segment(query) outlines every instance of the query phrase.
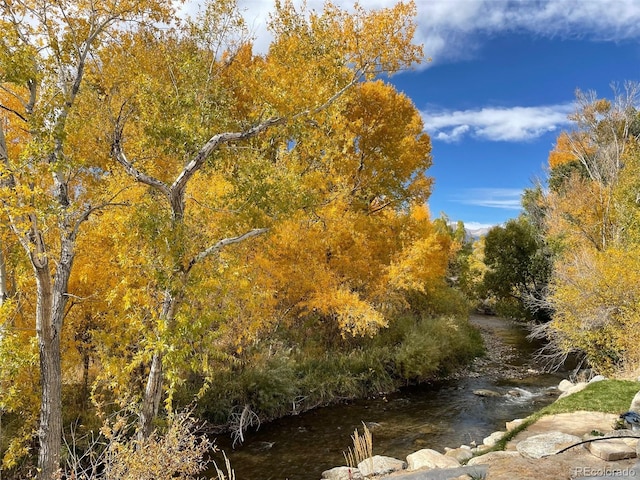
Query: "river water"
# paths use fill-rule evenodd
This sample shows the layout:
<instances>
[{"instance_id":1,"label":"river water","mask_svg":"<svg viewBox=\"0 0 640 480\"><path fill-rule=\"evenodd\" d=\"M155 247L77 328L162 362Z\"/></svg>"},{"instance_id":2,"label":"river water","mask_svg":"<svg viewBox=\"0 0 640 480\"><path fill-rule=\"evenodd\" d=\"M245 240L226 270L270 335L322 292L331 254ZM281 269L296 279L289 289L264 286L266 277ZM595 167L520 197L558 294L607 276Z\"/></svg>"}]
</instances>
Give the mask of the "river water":
<instances>
[{"instance_id":1,"label":"river water","mask_svg":"<svg viewBox=\"0 0 640 480\"><path fill-rule=\"evenodd\" d=\"M376 398L321 408L295 416L287 417L261 426L257 431L248 433L242 446L231 449L227 439L219 438L218 443L228 455L238 480L319 480L324 470L345 464L343 453L352 445L351 436L357 427L362 433L362 422L367 424L373 435L373 453L403 459L410 453L423 448L432 448L442 452L445 446L453 448L474 442L481 444L484 437L497 430L503 430L506 421L524 417L555 400L560 376L541 373L535 361L535 352L540 345L530 343L526 337L527 331L517 324L497 317L472 316L470 321L480 328L488 348L488 356L478 360L460 377L403 389L399 392ZM472 392L480 389L487 389L501 394L495 397L481 397Z\"/></svg>"}]
</instances>

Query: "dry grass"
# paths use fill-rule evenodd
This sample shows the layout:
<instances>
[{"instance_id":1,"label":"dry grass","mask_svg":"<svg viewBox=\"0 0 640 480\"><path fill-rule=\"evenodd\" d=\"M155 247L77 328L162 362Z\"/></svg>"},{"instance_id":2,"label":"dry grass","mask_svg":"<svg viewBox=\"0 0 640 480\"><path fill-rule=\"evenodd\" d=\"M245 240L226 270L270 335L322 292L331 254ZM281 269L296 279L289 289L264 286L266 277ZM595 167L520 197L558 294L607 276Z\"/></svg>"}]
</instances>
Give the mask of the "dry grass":
<instances>
[{"instance_id":1,"label":"dry grass","mask_svg":"<svg viewBox=\"0 0 640 480\"><path fill-rule=\"evenodd\" d=\"M357 428L356 428L352 437L354 448L349 447L348 451L343 453L348 466L356 469L358 464L367 459L372 458L372 437L371 433L363 421L363 434L361 437Z\"/></svg>"}]
</instances>

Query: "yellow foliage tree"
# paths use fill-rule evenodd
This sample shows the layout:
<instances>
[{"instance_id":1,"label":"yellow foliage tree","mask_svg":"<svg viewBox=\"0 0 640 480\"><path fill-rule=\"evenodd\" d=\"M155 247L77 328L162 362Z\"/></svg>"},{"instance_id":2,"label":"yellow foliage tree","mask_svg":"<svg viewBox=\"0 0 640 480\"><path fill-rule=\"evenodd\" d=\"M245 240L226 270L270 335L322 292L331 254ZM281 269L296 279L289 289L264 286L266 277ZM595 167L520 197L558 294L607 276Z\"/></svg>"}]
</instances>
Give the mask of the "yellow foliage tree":
<instances>
[{"instance_id":1,"label":"yellow foliage tree","mask_svg":"<svg viewBox=\"0 0 640 480\"><path fill-rule=\"evenodd\" d=\"M637 334L637 318L634 279L637 272L638 226L637 187L639 183L637 169L638 160L637 143L639 132L637 126L638 114L635 108L640 88L637 83L627 82L623 92L615 90L613 101L596 98L594 93L578 93L578 110L570 117L577 127L574 132L560 134L556 147L549 157L550 173L550 190L544 198L544 229L550 243L558 248L551 289L548 301L554 313L553 320L549 325L540 327L562 354L575 350L584 353L593 367L607 373L626 367L638 368Z\"/></svg>"},{"instance_id":2,"label":"yellow foliage tree","mask_svg":"<svg viewBox=\"0 0 640 480\"><path fill-rule=\"evenodd\" d=\"M297 11L291 2L277 3L270 25L275 37L267 55L254 55L248 42L231 41L245 36L244 26L233 1L213 1L202 15L181 31L138 30L121 32L117 41L103 46L102 62L90 71L91 85L87 100L102 124L114 126L107 145L116 164L133 180L146 188L136 202L133 221L128 224L131 247L140 255L134 260L147 279L135 304L123 304L117 311L137 317L146 334L131 362L150 365L140 409L140 437L150 436L163 392L163 380L178 357L176 343L190 321L189 311L198 304L204 283L198 283L214 257L219 265L225 248L262 235L298 208L311 208L331 200L334 190L332 174L339 171L338 152L349 155L355 137L363 143L358 149L359 162L395 162L388 174L378 165L375 170L350 169L350 188L365 194L362 186L353 187L359 173L376 196L366 198L367 208L403 201L407 172L426 165L424 158L404 147L402 157L396 158L395 136L384 144L384 136L375 131L352 132L345 124L351 107L373 124L383 123L378 110L369 106L378 94L387 99L386 112L392 114L392 104L401 110L394 118L409 115L401 124L413 130L420 125L416 110L401 96L390 97L390 87L361 83L381 73L391 73L421 59L421 49L412 44L414 4L401 4L389 9L369 12L358 6L352 14L328 3L322 13ZM349 307L342 305L345 317L360 317L364 305L356 302ZM416 197L429 184L418 172L412 184ZM411 133L407 145L428 144L427 135ZM321 180L325 187L314 192L312 185ZM364 144L368 139L381 145Z\"/></svg>"},{"instance_id":3,"label":"yellow foliage tree","mask_svg":"<svg viewBox=\"0 0 640 480\"><path fill-rule=\"evenodd\" d=\"M567 255L556 267L556 274L551 287L551 300L555 309L554 318L548 327L548 331L563 354L575 351L583 353L593 368L605 374L611 374L623 369L634 370L640 366L640 287L640 250L637 245L628 249L612 247L604 251L583 250Z\"/></svg>"},{"instance_id":4,"label":"yellow foliage tree","mask_svg":"<svg viewBox=\"0 0 640 480\"><path fill-rule=\"evenodd\" d=\"M115 31L131 20L142 24L164 21L172 11L168 3L151 0L128 0L96 6L92 3L61 0L15 2L3 0L0 4L3 13L0 24L3 35L0 44L0 121L1 199L7 221L4 225L12 230L31 264L36 293L34 322L40 358L41 403L40 407L38 476L50 480L58 466L61 447L62 419L61 389L62 385L61 340L68 297L68 286L75 257L76 242L82 226L92 214L113 201L114 193L106 194L97 188L106 157L100 158L85 149L76 148L83 141L76 136L74 126L91 116L78 105L88 64L96 59L96 49L110 31Z\"/></svg>"},{"instance_id":5,"label":"yellow foliage tree","mask_svg":"<svg viewBox=\"0 0 640 480\"><path fill-rule=\"evenodd\" d=\"M210 370L211 357L225 354L222 332L239 339L245 326L256 332L287 312L318 312L347 334L371 333L388 321L388 313L403 303L404 290L426 288L443 276L451 241L436 231L423 206L432 184L423 172L430 166L430 144L419 115L409 99L375 77L404 69L421 60L423 49L413 44L415 5L411 2L371 12L358 5L349 13L328 2L322 12L298 11L290 1L276 3L270 26L275 39L266 55L255 54L234 0L212 0L199 16L178 26L157 27L172 11L165 2L126 0L97 9L89 2L2 2L4 38L0 41L2 199L6 222L25 253L33 274L19 288L35 288L35 323L39 345L42 388L39 435L39 477L50 480L60 459L62 376L87 387L92 376L119 400L140 402L140 441L149 436L164 393L167 403L186 369ZM7 301L2 318L10 318L11 308ZM133 19L137 26L120 26Z\"/></svg>"}]
</instances>

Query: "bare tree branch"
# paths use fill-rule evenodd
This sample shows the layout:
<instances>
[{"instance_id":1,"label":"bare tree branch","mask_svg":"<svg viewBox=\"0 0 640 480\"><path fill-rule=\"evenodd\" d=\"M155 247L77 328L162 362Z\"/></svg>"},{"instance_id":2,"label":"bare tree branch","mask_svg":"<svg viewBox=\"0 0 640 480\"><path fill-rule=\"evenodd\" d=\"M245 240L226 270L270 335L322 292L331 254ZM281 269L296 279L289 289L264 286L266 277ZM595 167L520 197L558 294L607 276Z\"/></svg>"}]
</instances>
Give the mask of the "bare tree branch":
<instances>
[{"instance_id":1,"label":"bare tree branch","mask_svg":"<svg viewBox=\"0 0 640 480\"><path fill-rule=\"evenodd\" d=\"M159 190L170 200L171 194L170 187L163 182L137 169L127 158L122 147L122 141L124 125L123 112L125 105L123 105L116 121L111 150L113 158L125 168L126 172L134 178L138 182L143 183Z\"/></svg>"},{"instance_id":2,"label":"bare tree branch","mask_svg":"<svg viewBox=\"0 0 640 480\"><path fill-rule=\"evenodd\" d=\"M14 114L19 118L26 123L27 121L26 117L25 117L17 111L2 104L0 104L0 108Z\"/></svg>"},{"instance_id":3,"label":"bare tree branch","mask_svg":"<svg viewBox=\"0 0 640 480\"><path fill-rule=\"evenodd\" d=\"M263 234L270 230L267 228L261 228L257 229L253 229L241 235L234 237L229 237L221 240L196 255L189 263L186 272L189 272L193 266L211 255L218 252L223 248L229 245L239 243L250 238Z\"/></svg>"},{"instance_id":4,"label":"bare tree branch","mask_svg":"<svg viewBox=\"0 0 640 480\"><path fill-rule=\"evenodd\" d=\"M178 199L182 199L187 184L190 179L202 166L206 160L220 145L243 140L254 137L260 133L274 126L284 124L304 116L316 114L326 109L334 103L348 90L354 86L368 71L368 65L365 66L356 72L350 82L317 107L303 110L293 115L289 118L283 117L273 117L247 130L240 132L229 132L217 134L210 138L207 142L184 168L170 187L171 193L176 200L172 199L172 204Z\"/></svg>"},{"instance_id":5,"label":"bare tree branch","mask_svg":"<svg viewBox=\"0 0 640 480\"><path fill-rule=\"evenodd\" d=\"M176 195L183 193L189 180L202 166L206 160L220 145L232 142L239 141L254 137L263 131L273 126L285 123L286 119L283 117L276 117L267 120L247 130L240 132L229 132L217 134L210 138L190 162L187 164L171 186L171 190Z\"/></svg>"}]
</instances>

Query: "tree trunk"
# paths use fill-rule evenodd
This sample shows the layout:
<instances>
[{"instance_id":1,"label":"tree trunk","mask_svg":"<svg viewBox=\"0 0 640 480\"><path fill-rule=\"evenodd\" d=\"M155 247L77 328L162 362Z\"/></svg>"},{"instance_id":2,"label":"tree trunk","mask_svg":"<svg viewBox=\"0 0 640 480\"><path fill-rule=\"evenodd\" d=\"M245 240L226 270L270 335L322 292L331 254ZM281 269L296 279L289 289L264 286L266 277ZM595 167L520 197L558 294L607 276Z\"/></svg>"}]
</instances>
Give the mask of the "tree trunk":
<instances>
[{"instance_id":1,"label":"tree trunk","mask_svg":"<svg viewBox=\"0 0 640 480\"><path fill-rule=\"evenodd\" d=\"M9 297L6 264L4 252L0 243L0 307Z\"/></svg>"},{"instance_id":2,"label":"tree trunk","mask_svg":"<svg viewBox=\"0 0 640 480\"><path fill-rule=\"evenodd\" d=\"M38 473L38 480L51 480L60 466L60 459L62 444L62 383L61 360L61 335L67 298L68 283L74 258L75 237L71 235L62 237L60 256L53 280L47 258L43 258L36 253L31 256L36 278L37 292L36 319L36 331L39 347L40 358L41 398L40 423L38 433L39 440Z\"/></svg>"},{"instance_id":3,"label":"tree trunk","mask_svg":"<svg viewBox=\"0 0 640 480\"><path fill-rule=\"evenodd\" d=\"M162 394L163 372L162 360L163 356L161 352L156 352L153 357L142 403L139 418L140 422L138 434L138 440L142 442L150 436L153 431L153 421L157 415Z\"/></svg>"},{"instance_id":4,"label":"tree trunk","mask_svg":"<svg viewBox=\"0 0 640 480\"><path fill-rule=\"evenodd\" d=\"M163 373L163 363L164 351L156 351L153 356L152 360L139 416L139 421L138 440L142 441L148 438L151 434L153 430L153 422L157 415L162 395ZM165 290L163 304L160 321L164 323L166 328L170 330L173 328L175 321L175 313L182 295L173 295L169 290Z\"/></svg>"},{"instance_id":5,"label":"tree trunk","mask_svg":"<svg viewBox=\"0 0 640 480\"><path fill-rule=\"evenodd\" d=\"M59 467L62 431L62 400L61 389L62 383L60 349L60 333L57 326L53 320L54 305L54 298L49 270L36 269L37 286L36 329L39 347L40 358L41 394L40 421L38 432L39 444L38 467L38 479L43 480L51 480Z\"/></svg>"}]
</instances>

